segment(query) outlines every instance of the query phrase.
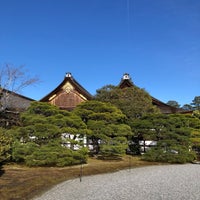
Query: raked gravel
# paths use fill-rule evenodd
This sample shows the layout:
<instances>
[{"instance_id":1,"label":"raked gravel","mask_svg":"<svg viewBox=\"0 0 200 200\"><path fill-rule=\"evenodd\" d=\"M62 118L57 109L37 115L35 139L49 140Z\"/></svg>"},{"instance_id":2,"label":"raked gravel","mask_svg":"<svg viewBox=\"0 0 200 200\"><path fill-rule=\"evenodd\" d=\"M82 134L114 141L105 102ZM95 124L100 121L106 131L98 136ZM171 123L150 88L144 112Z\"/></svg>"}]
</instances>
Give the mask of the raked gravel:
<instances>
[{"instance_id":1,"label":"raked gravel","mask_svg":"<svg viewBox=\"0 0 200 200\"><path fill-rule=\"evenodd\" d=\"M62 183L56 186L41 196L34 199L35 200L200 200L200 165L196 164L186 164L184 165L175 165L153 166L137 168L130 169L108 174L99 175L82 177L82 181L79 179L70 180Z\"/></svg>"}]
</instances>

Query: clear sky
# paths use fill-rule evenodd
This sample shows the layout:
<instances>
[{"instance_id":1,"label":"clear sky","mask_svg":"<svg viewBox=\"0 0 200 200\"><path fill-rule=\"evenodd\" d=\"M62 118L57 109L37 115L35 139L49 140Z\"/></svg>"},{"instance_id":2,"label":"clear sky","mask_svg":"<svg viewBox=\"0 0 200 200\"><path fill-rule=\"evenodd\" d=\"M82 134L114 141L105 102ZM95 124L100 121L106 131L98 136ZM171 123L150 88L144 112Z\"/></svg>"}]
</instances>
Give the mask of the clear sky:
<instances>
[{"instance_id":1,"label":"clear sky","mask_svg":"<svg viewBox=\"0 0 200 200\"><path fill-rule=\"evenodd\" d=\"M28 70L30 75L39 77L41 82L33 87L28 87L22 94L31 98L38 100L50 92L62 82L66 72L71 72L74 78L87 90L92 94L95 94L96 90L107 84L118 85L124 73L129 73L134 83L138 86L145 89L154 97L164 102L170 100L174 100L182 104L191 103L195 96L200 96L200 0L0 0L0 62L1 66L5 63L11 63L17 66L24 65Z\"/></svg>"}]
</instances>

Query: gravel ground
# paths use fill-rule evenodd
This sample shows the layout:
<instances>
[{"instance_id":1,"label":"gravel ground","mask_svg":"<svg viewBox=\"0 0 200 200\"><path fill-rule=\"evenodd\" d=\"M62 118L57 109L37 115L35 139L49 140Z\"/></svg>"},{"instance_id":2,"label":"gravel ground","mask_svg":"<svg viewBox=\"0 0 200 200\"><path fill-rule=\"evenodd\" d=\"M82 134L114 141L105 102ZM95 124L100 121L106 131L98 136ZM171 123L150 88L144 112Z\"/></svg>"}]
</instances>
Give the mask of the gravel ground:
<instances>
[{"instance_id":1,"label":"gravel ground","mask_svg":"<svg viewBox=\"0 0 200 200\"><path fill-rule=\"evenodd\" d=\"M83 177L80 183L80 179L76 179L64 182L56 186L41 196L33 200L200 200L200 165L188 164L183 165L176 165L156 166L152 166L119 171L119 172L108 174L91 176Z\"/></svg>"}]
</instances>

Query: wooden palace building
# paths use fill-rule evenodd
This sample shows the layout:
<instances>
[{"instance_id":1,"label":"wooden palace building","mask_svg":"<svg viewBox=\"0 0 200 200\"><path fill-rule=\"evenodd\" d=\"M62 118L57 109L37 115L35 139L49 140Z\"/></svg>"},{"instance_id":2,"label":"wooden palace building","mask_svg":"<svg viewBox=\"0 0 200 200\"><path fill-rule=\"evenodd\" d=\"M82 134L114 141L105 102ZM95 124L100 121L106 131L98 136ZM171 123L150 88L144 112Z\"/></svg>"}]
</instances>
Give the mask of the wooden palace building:
<instances>
[{"instance_id":1,"label":"wooden palace building","mask_svg":"<svg viewBox=\"0 0 200 200\"><path fill-rule=\"evenodd\" d=\"M35 100L19 94L15 92L5 89L1 89L0 87L0 109L1 111L5 110L20 111L18 112L26 110L29 106L30 106L31 102L35 101Z\"/></svg>"},{"instance_id":2,"label":"wooden palace building","mask_svg":"<svg viewBox=\"0 0 200 200\"><path fill-rule=\"evenodd\" d=\"M77 82L74 78L71 73L66 73L66 74L63 81L52 91L40 100L42 102L47 102L51 104L55 105L61 108L61 109L72 110L79 104L86 101L94 99L93 98L93 96ZM162 113L167 114L181 112L181 109L178 109L174 107L168 105L157 99L151 96L152 100L152 104L158 107ZM120 84L119 82L119 87L123 89L123 88L128 87L133 87L135 86L132 81L129 75L130 74L125 73L122 78Z\"/></svg>"},{"instance_id":3,"label":"wooden palace building","mask_svg":"<svg viewBox=\"0 0 200 200\"><path fill-rule=\"evenodd\" d=\"M79 104L82 102L84 102L92 99L93 98L91 94L78 83L73 77L71 73L66 73L66 75L63 81L51 92L40 100L42 102L47 102L51 104L55 105L61 108L61 109L72 110Z\"/></svg>"},{"instance_id":4,"label":"wooden palace building","mask_svg":"<svg viewBox=\"0 0 200 200\"><path fill-rule=\"evenodd\" d=\"M165 103L151 96L152 102L152 104L156 106L160 109L161 113L166 114L176 113L184 111L182 109L176 108L172 106L168 105ZM123 89L123 88L128 87L134 87L134 84L131 79L129 75L130 74L125 73L123 76L119 85L119 87Z\"/></svg>"}]
</instances>

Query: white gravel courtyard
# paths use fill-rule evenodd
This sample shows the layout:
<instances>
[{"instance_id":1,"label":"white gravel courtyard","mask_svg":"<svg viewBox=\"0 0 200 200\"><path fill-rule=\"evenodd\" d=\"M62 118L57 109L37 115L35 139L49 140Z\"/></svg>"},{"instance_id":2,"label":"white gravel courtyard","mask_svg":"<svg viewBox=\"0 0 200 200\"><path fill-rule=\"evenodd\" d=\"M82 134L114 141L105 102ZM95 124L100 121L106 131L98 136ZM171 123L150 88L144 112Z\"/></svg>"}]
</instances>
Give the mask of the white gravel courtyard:
<instances>
[{"instance_id":1,"label":"white gravel courtyard","mask_svg":"<svg viewBox=\"0 0 200 200\"><path fill-rule=\"evenodd\" d=\"M183 165L176 165L154 166L144 167L127 170L123 170L118 172L107 174L83 177L80 183L80 179L76 179L64 182L56 186L50 190L34 200L200 200L200 165L196 164L187 164Z\"/></svg>"}]
</instances>

